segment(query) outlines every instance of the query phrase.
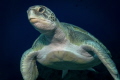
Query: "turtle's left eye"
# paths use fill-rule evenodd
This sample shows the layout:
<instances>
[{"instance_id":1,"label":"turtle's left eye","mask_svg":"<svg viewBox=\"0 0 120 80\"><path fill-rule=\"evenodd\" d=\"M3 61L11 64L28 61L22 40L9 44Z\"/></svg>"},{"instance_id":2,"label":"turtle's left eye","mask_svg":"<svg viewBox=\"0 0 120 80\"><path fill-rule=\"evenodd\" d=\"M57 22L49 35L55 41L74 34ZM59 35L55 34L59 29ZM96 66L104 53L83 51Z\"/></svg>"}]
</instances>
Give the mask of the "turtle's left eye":
<instances>
[{"instance_id":1,"label":"turtle's left eye","mask_svg":"<svg viewBox=\"0 0 120 80\"><path fill-rule=\"evenodd\" d=\"M38 12L39 11L41 13L45 12L44 11L44 8L39 8Z\"/></svg>"}]
</instances>

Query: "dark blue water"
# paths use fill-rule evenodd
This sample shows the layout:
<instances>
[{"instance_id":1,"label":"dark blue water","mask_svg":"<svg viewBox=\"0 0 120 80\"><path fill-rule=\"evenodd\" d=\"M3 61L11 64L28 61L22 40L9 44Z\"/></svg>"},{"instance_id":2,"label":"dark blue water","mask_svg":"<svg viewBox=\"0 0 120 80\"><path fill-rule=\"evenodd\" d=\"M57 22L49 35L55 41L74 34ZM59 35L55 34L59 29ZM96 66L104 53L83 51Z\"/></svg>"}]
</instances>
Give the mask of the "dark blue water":
<instances>
[{"instance_id":1,"label":"dark blue water","mask_svg":"<svg viewBox=\"0 0 120 80\"><path fill-rule=\"evenodd\" d=\"M81 27L89 32L99 39L111 52L113 57L112 58L117 66L117 67L120 73L120 37L120 0L3 0L5 1L0 1L0 37L0 43L1 41L0 50L0 80L22 80L22 77L20 71L20 59L24 51L31 47L31 46L34 41L39 35L40 33L35 30L29 22L27 18L27 14L26 11L30 6L37 5L44 5L50 8L56 15L58 19L62 22L70 23L78 26ZM97 69L101 72L101 73L97 80L102 76L102 72L106 72L106 74L109 78L106 77L106 80L110 78L112 80L111 76L107 71L103 65L99 65L102 66ZM100 79L103 80L105 79Z\"/></svg>"}]
</instances>

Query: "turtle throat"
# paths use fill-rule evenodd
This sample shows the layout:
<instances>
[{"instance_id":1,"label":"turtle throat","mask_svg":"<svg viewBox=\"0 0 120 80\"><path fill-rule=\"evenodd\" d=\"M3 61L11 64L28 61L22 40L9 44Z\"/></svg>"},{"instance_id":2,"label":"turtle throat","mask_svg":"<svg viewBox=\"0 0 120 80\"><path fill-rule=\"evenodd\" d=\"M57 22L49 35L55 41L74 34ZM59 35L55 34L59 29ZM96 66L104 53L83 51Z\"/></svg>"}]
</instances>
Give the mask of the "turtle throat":
<instances>
[{"instance_id":1,"label":"turtle throat","mask_svg":"<svg viewBox=\"0 0 120 80\"><path fill-rule=\"evenodd\" d=\"M50 31L45 34L44 34L46 38L46 40L50 42L51 43L64 43L66 40L66 35L63 30L59 27L56 28L52 31Z\"/></svg>"}]
</instances>

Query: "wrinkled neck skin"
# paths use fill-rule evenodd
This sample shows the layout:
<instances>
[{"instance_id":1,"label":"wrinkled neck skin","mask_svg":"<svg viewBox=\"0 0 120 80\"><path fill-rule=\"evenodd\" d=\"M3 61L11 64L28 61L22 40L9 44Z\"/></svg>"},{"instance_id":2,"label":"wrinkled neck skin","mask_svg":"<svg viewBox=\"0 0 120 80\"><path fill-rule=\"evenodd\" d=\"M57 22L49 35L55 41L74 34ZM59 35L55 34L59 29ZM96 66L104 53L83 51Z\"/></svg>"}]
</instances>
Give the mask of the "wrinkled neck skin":
<instances>
[{"instance_id":1,"label":"wrinkled neck skin","mask_svg":"<svg viewBox=\"0 0 120 80\"><path fill-rule=\"evenodd\" d=\"M54 29L49 31L45 31L47 32L42 34L44 34L47 41L54 44L61 44L66 42L66 35L65 28L58 22L57 21L58 26L57 24ZM40 33L42 33L41 30Z\"/></svg>"}]
</instances>

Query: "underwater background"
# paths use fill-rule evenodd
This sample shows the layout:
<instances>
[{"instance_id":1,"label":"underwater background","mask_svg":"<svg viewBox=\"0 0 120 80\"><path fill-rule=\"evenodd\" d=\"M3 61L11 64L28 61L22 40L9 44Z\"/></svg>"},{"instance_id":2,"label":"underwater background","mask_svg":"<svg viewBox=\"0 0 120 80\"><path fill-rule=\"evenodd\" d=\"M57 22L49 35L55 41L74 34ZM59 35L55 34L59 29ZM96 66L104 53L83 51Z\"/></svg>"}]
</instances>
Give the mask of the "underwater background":
<instances>
[{"instance_id":1,"label":"underwater background","mask_svg":"<svg viewBox=\"0 0 120 80\"><path fill-rule=\"evenodd\" d=\"M27 18L27 14L26 12L29 7L35 5L42 5L46 6L52 10L55 14L59 21L73 24L82 28L86 30L92 34L102 42L110 51L112 55L112 58L116 65L119 72L120 72L120 0L1 0L0 3L0 54L0 80L23 80L20 71L20 60L23 53L25 51L31 47L34 41L40 34L39 32L35 30L29 22ZM113 80L113 79L103 64L98 65L94 68L99 72L97 73L90 71L69 71L69 73L64 80ZM37 65L41 68L39 68L40 75L38 79L39 80L60 80L62 71L58 70L55 70L44 67L41 65Z\"/></svg>"}]
</instances>

